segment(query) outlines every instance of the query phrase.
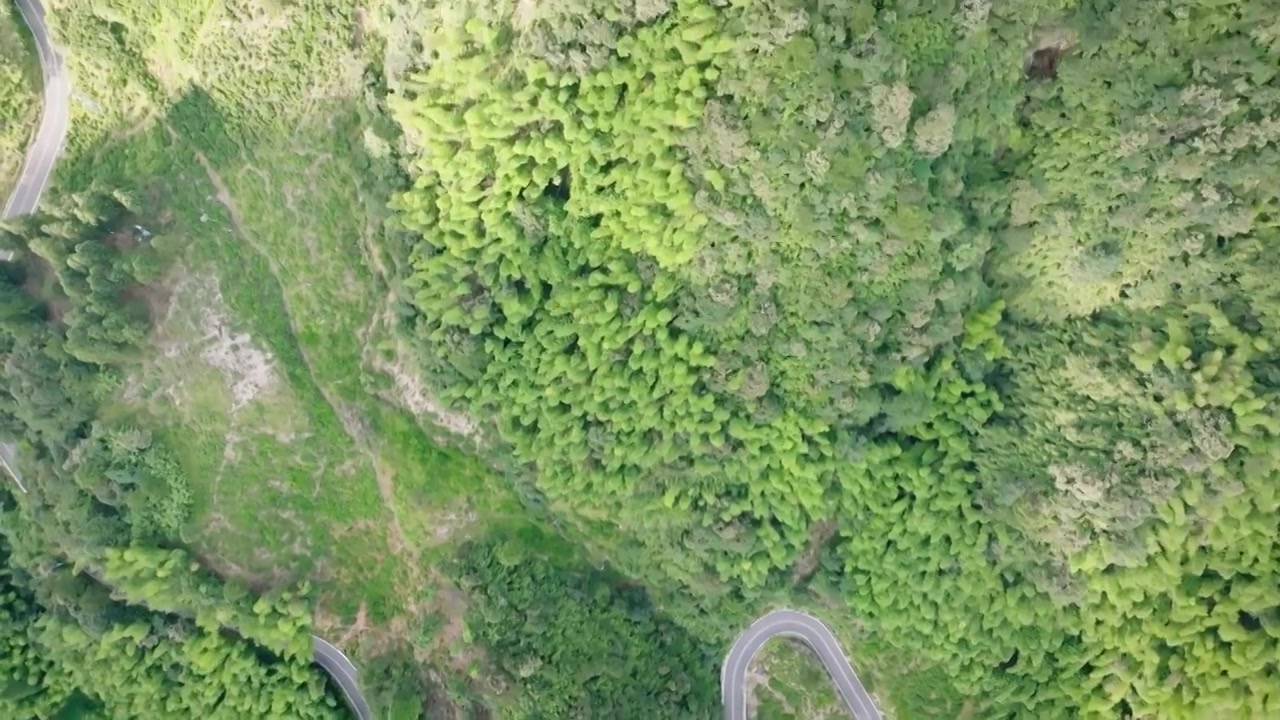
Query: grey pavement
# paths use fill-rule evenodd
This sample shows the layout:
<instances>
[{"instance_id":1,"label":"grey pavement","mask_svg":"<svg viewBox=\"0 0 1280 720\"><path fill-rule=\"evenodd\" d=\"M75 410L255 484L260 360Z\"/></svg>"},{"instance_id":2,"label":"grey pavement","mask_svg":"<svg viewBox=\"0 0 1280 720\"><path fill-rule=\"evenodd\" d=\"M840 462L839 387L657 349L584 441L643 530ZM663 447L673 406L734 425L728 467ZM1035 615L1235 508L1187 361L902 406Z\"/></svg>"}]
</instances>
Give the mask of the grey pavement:
<instances>
[{"instance_id":1,"label":"grey pavement","mask_svg":"<svg viewBox=\"0 0 1280 720\"><path fill-rule=\"evenodd\" d=\"M313 635L313 661L322 667L338 685L349 705L359 720L372 720L372 713L358 683L357 670L349 658L337 647L323 639Z\"/></svg>"},{"instance_id":2,"label":"grey pavement","mask_svg":"<svg viewBox=\"0 0 1280 720\"><path fill-rule=\"evenodd\" d=\"M857 676L833 634L822 622L809 615L794 610L775 610L760 618L738 637L722 664L721 681L722 700L725 720L744 720L748 718L745 678L752 660L766 643L776 637L789 637L799 639L814 651L824 666L840 695L857 720L883 720L881 713Z\"/></svg>"},{"instance_id":3,"label":"grey pavement","mask_svg":"<svg viewBox=\"0 0 1280 720\"><path fill-rule=\"evenodd\" d=\"M21 173L0 215L0 219L19 217L35 210L64 142L68 120L67 98L69 93L69 85L66 79L61 58L51 44L44 21L44 12L38 0L16 0L17 5L34 38L44 81L44 97L39 128L25 158ZM16 470L16 444L0 441L0 464L23 493L27 492ZM0 251L0 260L11 260L11 251Z\"/></svg>"},{"instance_id":4,"label":"grey pavement","mask_svg":"<svg viewBox=\"0 0 1280 720\"><path fill-rule=\"evenodd\" d=\"M14 443L8 442L0 442L0 464L24 494L27 491L16 468L17 462L17 447Z\"/></svg>"},{"instance_id":5,"label":"grey pavement","mask_svg":"<svg viewBox=\"0 0 1280 720\"><path fill-rule=\"evenodd\" d=\"M43 100L40 121L34 140L29 148L19 177L11 192L0 217L11 218L29 214L35 210L48 183L55 163L65 141L69 120L69 107L70 85L61 56L53 46L44 19L44 9L38 0L15 0L18 8L33 35L43 76Z\"/></svg>"}]
</instances>

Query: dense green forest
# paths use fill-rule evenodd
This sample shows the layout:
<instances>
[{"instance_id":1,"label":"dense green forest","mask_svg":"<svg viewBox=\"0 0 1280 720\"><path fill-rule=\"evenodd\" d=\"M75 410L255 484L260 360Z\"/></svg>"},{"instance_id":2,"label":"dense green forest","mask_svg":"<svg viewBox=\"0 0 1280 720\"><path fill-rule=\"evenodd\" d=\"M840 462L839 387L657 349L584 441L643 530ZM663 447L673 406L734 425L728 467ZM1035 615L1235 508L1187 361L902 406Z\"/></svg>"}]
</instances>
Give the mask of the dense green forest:
<instances>
[{"instance_id":1,"label":"dense green forest","mask_svg":"<svg viewBox=\"0 0 1280 720\"><path fill-rule=\"evenodd\" d=\"M1280 221L1280 7L1272 2L729 2L604 2L441 4L425 20L423 69L408 73L390 105L405 131L412 187L392 201L412 242L405 281L430 383L478 415L494 415L519 458L536 466L538 488L586 534L607 537L639 575L676 581L702 603L730 591L765 598L791 582L804 562L813 591L837 601L892 643L945 666L963 693L988 701L991 717L1270 717L1280 713L1277 511L1280 507L1280 355Z\"/></svg>"},{"instance_id":2,"label":"dense green forest","mask_svg":"<svg viewBox=\"0 0 1280 720\"><path fill-rule=\"evenodd\" d=\"M311 665L310 616L305 587L256 597L246 586L213 577L176 545L192 504L187 478L170 453L147 430L109 423L100 416L100 403L120 382L122 369L135 360L150 321L145 297L162 261L155 240L134 223L125 196L102 193L73 194L34 218L14 222L0 236L13 258L0 264L0 352L7 383L0 401L0 425L6 437L20 441L22 486L7 475L0 494L0 559L3 689L0 693L0 716L17 718L80 717L123 718L217 717L340 718L339 704Z\"/></svg>"},{"instance_id":3,"label":"dense green forest","mask_svg":"<svg viewBox=\"0 0 1280 720\"><path fill-rule=\"evenodd\" d=\"M313 630L350 650L375 709L396 718L712 717L718 714L717 666L730 639L761 611L782 604L815 610L834 626L889 717L1264 719L1280 715L1280 284L1280 5L1273 0L806 0L374 0L106 0L47 5L76 90L68 145L38 216L0 227L0 332L0 442L14 449L23 483L0 488L0 717L344 717L346 710L309 661ZM0 63L0 121L34 113L32 65ZM20 31L0 17L0 49L27 45Z\"/></svg>"}]
</instances>

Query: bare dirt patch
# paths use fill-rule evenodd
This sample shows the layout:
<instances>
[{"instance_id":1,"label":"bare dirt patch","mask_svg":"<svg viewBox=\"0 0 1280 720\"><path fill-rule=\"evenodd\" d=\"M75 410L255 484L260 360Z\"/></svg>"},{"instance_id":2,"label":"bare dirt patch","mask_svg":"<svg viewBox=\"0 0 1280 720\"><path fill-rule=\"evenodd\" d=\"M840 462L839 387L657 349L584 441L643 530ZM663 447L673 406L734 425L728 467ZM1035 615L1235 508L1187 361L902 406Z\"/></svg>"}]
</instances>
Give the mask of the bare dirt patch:
<instances>
[{"instance_id":1,"label":"bare dirt patch","mask_svg":"<svg viewBox=\"0 0 1280 720\"><path fill-rule=\"evenodd\" d=\"M417 584L419 550L410 543L402 527L395 500L393 473L381 460L359 412L345 403L324 383L319 380L307 349L302 343L298 343L298 349L314 384L338 417L345 431L361 454L365 456L374 472L380 497L390 517L387 528L389 545L394 553L404 557L412 576L412 584ZM269 268L279 283L282 276L281 269L273 256L264 249L247 229L242 216L226 184L206 156L197 152L196 159L204 169L210 182L215 188L217 201L226 208L237 235L255 252L267 261ZM288 293L282 291L281 297L293 336L297 337L296 316L289 304Z\"/></svg>"},{"instance_id":2,"label":"bare dirt patch","mask_svg":"<svg viewBox=\"0 0 1280 720\"><path fill-rule=\"evenodd\" d=\"M364 333L365 343L362 353L362 360L367 367L390 377L394 385L394 393L384 399L407 410L420 420L427 420L455 435L463 437L479 447L481 443L481 427L477 421L465 414L451 410L440 403L413 367L413 355L402 339L394 332L396 296L393 291L389 291L383 304L383 311L375 317ZM392 271L383 261L382 255L374 245L372 228L366 228L361 237L363 251L375 273L388 283L393 277ZM389 357L375 348L374 338L380 337L394 338L394 344Z\"/></svg>"},{"instance_id":3,"label":"bare dirt patch","mask_svg":"<svg viewBox=\"0 0 1280 720\"><path fill-rule=\"evenodd\" d=\"M518 0L514 9L512 19L512 25L517 29L523 31L529 29L536 18L537 6L536 0Z\"/></svg>"},{"instance_id":4,"label":"bare dirt patch","mask_svg":"<svg viewBox=\"0 0 1280 720\"><path fill-rule=\"evenodd\" d=\"M357 611L356 617L353 624L340 636L337 642L338 646L344 646L348 644L353 640L358 638L369 629L367 614L367 604L362 601Z\"/></svg>"},{"instance_id":5,"label":"bare dirt patch","mask_svg":"<svg viewBox=\"0 0 1280 720\"><path fill-rule=\"evenodd\" d=\"M394 294L389 294L384 311L365 332L366 339L362 359L367 368L391 378L394 388L391 393L381 393L384 400L407 410L420 421L427 421L470 442L478 449L482 443L482 430L480 424L468 415L446 408L431 391L418 373L413 370L412 353L401 338L392 331ZM375 348L373 338L390 337L394 339L390 357ZM381 273L380 263L375 262Z\"/></svg>"},{"instance_id":6,"label":"bare dirt patch","mask_svg":"<svg viewBox=\"0 0 1280 720\"><path fill-rule=\"evenodd\" d=\"M813 575L820 563L822 550L835 534L837 529L837 525L834 519L828 519L818 523L811 529L808 543L805 552L795 564L791 577L791 584L795 586L803 582Z\"/></svg>"},{"instance_id":7,"label":"bare dirt patch","mask_svg":"<svg viewBox=\"0 0 1280 720\"><path fill-rule=\"evenodd\" d=\"M444 407L429 390L418 374L406 368L404 358L406 354L398 342L396 360L389 362L374 362L375 369L385 372L390 376L395 384L400 400L407 409L417 417L421 418L425 417L452 433L473 441L477 440L479 427L475 420L464 414L452 411Z\"/></svg>"},{"instance_id":8,"label":"bare dirt patch","mask_svg":"<svg viewBox=\"0 0 1280 720\"><path fill-rule=\"evenodd\" d=\"M208 271L195 272L180 272L180 279L171 292L188 306L198 307L194 339L177 337L162 341L160 347L164 356L171 359L196 353L202 362L219 373L232 400L232 413L273 392L281 385L274 357L269 353L256 347L250 334L234 331L229 309L218 285L217 277ZM178 303L171 303L163 324L169 325L178 320Z\"/></svg>"},{"instance_id":9,"label":"bare dirt patch","mask_svg":"<svg viewBox=\"0 0 1280 720\"><path fill-rule=\"evenodd\" d=\"M459 503L454 503L443 511L432 516L430 520L434 544L442 544L451 541L456 533L474 524L478 518L476 511L466 506L465 500Z\"/></svg>"}]
</instances>

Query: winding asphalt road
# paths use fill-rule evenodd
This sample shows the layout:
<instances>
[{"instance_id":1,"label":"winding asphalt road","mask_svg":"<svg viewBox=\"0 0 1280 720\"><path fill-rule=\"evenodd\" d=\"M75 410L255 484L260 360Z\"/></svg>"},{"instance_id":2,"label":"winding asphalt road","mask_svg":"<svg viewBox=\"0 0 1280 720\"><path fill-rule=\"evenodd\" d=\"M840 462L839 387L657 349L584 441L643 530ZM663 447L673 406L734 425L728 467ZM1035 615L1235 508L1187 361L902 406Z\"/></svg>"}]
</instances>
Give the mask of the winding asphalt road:
<instances>
[{"instance_id":1,"label":"winding asphalt road","mask_svg":"<svg viewBox=\"0 0 1280 720\"><path fill-rule=\"evenodd\" d=\"M745 678L752 659L769 640L781 636L799 639L811 648L819 657L844 701L857 720L884 720L882 715L858 678L832 632L820 621L810 615L790 610L775 610L760 618L738 637L725 659L721 675L722 701L726 720L744 720L748 718Z\"/></svg>"},{"instance_id":2,"label":"winding asphalt road","mask_svg":"<svg viewBox=\"0 0 1280 720\"><path fill-rule=\"evenodd\" d=\"M373 716L368 704L359 687L356 668L349 658L337 647L325 640L313 635L313 654L314 662L322 667L339 686L351 708L359 720L372 720Z\"/></svg>"},{"instance_id":3,"label":"winding asphalt road","mask_svg":"<svg viewBox=\"0 0 1280 720\"><path fill-rule=\"evenodd\" d=\"M51 42L44 20L44 10L38 0L15 0L19 10L30 29L35 42L43 77L43 100L40 121L35 137L26 155L20 175L3 209L2 218L18 217L33 212L38 205L64 143L68 127L70 86L61 57Z\"/></svg>"},{"instance_id":4,"label":"winding asphalt road","mask_svg":"<svg viewBox=\"0 0 1280 720\"><path fill-rule=\"evenodd\" d=\"M40 121L35 138L27 152L22 170L0 215L0 219L20 217L34 211L47 184L55 162L62 149L68 125L68 109L69 83L66 78L61 58L51 43L44 20L44 11L38 0L16 0L17 5L34 38L44 81L44 97ZM20 477L12 466L16 464L16 445L0 441L0 463L23 493L27 492ZM0 250L0 260L7 261L12 259L12 251Z\"/></svg>"}]
</instances>

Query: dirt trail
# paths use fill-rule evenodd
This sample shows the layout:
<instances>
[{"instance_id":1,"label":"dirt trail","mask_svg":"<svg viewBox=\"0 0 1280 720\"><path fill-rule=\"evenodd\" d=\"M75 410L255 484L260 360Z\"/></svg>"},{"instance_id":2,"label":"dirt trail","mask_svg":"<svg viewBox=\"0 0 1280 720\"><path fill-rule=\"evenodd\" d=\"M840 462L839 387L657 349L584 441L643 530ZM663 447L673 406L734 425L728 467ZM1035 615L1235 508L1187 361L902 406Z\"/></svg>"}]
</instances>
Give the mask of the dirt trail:
<instances>
[{"instance_id":1,"label":"dirt trail","mask_svg":"<svg viewBox=\"0 0 1280 720\"><path fill-rule=\"evenodd\" d=\"M451 410L440 404L420 376L406 367L410 354L403 340L388 332L394 342L394 350L390 361L375 349L378 333L385 328L389 332L395 324L397 296L395 290L390 288L394 273L384 262L373 241L373 230L367 226L361 237L361 243L374 271L387 288L382 311L374 315L363 334L362 361L377 372L384 373L394 381L395 391L379 393L384 400L404 408L419 419L426 418L453 434L471 441L478 450L483 440L479 423L467 414Z\"/></svg>"}]
</instances>

